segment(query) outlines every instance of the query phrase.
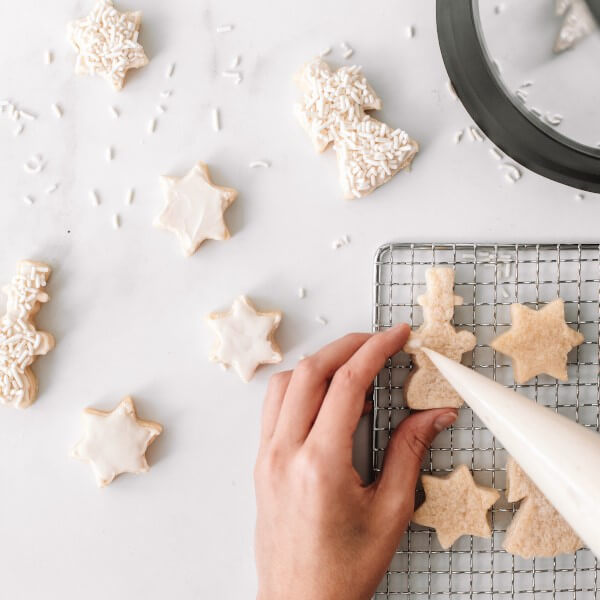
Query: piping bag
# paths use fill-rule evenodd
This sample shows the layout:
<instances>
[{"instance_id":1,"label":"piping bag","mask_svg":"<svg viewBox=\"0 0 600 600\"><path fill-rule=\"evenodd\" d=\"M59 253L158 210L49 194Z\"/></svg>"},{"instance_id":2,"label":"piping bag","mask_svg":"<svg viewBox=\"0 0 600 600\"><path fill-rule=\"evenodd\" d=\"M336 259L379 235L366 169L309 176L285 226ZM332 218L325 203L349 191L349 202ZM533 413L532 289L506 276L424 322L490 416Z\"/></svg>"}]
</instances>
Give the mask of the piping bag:
<instances>
[{"instance_id":1,"label":"piping bag","mask_svg":"<svg viewBox=\"0 0 600 600\"><path fill-rule=\"evenodd\" d=\"M427 348L421 348L441 373L518 463L524 471L595 555L600 559L600 434L581 425L555 412L452 360Z\"/></svg>"}]
</instances>

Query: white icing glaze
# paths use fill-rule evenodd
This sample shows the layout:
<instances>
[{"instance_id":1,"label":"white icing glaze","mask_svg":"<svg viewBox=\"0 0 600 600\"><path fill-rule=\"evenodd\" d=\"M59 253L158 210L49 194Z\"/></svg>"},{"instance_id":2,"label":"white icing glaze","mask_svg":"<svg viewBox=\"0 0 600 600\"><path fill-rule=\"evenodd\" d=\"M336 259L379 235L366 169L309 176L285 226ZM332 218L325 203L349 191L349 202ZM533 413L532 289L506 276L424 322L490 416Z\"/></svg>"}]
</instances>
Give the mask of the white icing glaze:
<instances>
[{"instance_id":1,"label":"white icing glaze","mask_svg":"<svg viewBox=\"0 0 600 600\"><path fill-rule=\"evenodd\" d=\"M141 45L137 42L141 23L141 12L131 12L121 13L115 9L111 0L97 0L91 13L86 17L68 24L68 38L78 53L75 71L78 74L99 74L110 82L115 90L120 90L123 86L125 76L128 69L141 67L147 64L148 60Z\"/></svg>"},{"instance_id":2,"label":"white icing glaze","mask_svg":"<svg viewBox=\"0 0 600 600\"><path fill-rule=\"evenodd\" d=\"M234 302L229 313L217 313L209 315L208 322L217 335L217 342L210 358L215 361L227 366L232 366L243 380L247 383L252 378L257 367L261 364L273 364L282 361L282 355L272 339L274 331L278 326L281 320L281 312L260 313L256 311L245 296L240 296Z\"/></svg>"},{"instance_id":3,"label":"white icing glaze","mask_svg":"<svg viewBox=\"0 0 600 600\"><path fill-rule=\"evenodd\" d=\"M72 456L90 463L99 487L107 486L120 473L138 473L148 471L149 467L145 457L145 453L149 445L162 431L162 427L157 423L142 421L137 418L133 401L130 397L125 397L113 411L109 412L86 409L83 414L84 438L72 449Z\"/></svg>"},{"instance_id":4,"label":"white icing glaze","mask_svg":"<svg viewBox=\"0 0 600 600\"><path fill-rule=\"evenodd\" d=\"M194 253L206 239L221 240L229 239L230 235L223 217L224 212L236 198L237 193L234 189L215 185L211 180L208 168L204 163L199 162L182 178L162 176L160 182L166 202L164 209L155 221L155 226L164 228L176 234L180 241L183 252L188 256Z\"/></svg>"},{"instance_id":5,"label":"white icing glaze","mask_svg":"<svg viewBox=\"0 0 600 600\"><path fill-rule=\"evenodd\" d=\"M29 406L34 401L37 391L37 383L35 377L29 367L38 355L43 355L53 348L54 340L50 333L37 331L32 318L38 310L40 303L47 302L49 298L46 292L42 290L46 285L51 270L46 264L29 261L20 261L17 265L17 273L10 284L2 289L7 295L7 303L6 312L0 322L0 402L22 408Z\"/></svg>"}]
</instances>

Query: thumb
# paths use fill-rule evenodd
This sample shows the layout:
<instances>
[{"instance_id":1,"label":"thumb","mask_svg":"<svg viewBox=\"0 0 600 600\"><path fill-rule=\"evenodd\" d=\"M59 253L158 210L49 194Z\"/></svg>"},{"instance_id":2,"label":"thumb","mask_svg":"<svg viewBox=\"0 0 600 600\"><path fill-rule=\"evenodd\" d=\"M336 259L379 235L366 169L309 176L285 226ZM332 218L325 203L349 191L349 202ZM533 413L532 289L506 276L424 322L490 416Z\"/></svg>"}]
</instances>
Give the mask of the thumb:
<instances>
[{"instance_id":1,"label":"thumb","mask_svg":"<svg viewBox=\"0 0 600 600\"><path fill-rule=\"evenodd\" d=\"M421 411L412 414L401 422L394 432L386 449L382 475L377 483L376 495L381 503L388 506L399 517L403 517L408 521L414 509L414 500L415 490L421 464L425 455L436 435L455 421L457 417L457 410L449 408Z\"/></svg>"}]
</instances>

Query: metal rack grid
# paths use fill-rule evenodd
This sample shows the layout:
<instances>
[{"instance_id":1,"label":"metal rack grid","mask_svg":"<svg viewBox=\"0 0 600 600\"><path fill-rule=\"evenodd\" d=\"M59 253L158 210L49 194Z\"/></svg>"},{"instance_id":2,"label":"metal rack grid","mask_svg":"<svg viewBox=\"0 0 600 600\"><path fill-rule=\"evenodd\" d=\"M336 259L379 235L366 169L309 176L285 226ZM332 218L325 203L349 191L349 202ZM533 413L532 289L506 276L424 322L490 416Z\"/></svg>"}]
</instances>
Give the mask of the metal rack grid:
<instances>
[{"instance_id":1,"label":"metal rack grid","mask_svg":"<svg viewBox=\"0 0 600 600\"><path fill-rule=\"evenodd\" d=\"M475 333L478 345L462 359L465 364L596 431L600 428L599 316L600 286L600 244L531 245L527 244L390 244L379 248L375 260L373 326L376 332L401 322L416 326L422 324L422 310L416 298L425 291L425 271L435 265L455 267L455 293L463 298L464 304L455 308L454 325ZM584 548L573 555L525 560L502 551L503 536L517 506L507 502L503 494L491 511L492 539L463 536L447 552L441 548L433 531L415 524L410 525L375 595L375 599L394 599L418 597L445 598L600 599L600 565L590 551ZM510 361L488 347L491 340L510 326L509 308L514 301L538 308L559 296L564 299L567 322L585 335L585 342L570 353L568 362L569 380L564 383L543 375L522 385L514 385ZM422 466L424 473L447 473L460 464L468 464L479 484L505 489L506 452L468 407L463 406L453 427L438 436ZM382 468L384 451L392 431L409 412L403 401L402 385L410 369L410 359L401 353L390 359L376 380L374 390L373 467L376 472ZM417 490L417 502L422 501L422 490Z\"/></svg>"}]
</instances>

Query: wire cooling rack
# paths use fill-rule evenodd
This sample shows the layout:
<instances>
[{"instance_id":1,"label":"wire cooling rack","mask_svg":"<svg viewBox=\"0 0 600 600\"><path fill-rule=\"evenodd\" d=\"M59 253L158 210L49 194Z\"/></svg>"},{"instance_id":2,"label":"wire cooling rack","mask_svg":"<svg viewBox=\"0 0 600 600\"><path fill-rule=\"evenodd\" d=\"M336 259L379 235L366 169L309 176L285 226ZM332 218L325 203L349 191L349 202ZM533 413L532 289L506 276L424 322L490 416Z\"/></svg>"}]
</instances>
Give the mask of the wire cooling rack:
<instances>
[{"instance_id":1,"label":"wire cooling rack","mask_svg":"<svg viewBox=\"0 0 600 600\"><path fill-rule=\"evenodd\" d=\"M379 248L375 261L373 325L375 332L403 322L416 326L422 324L422 310L416 298L425 291L425 271L433 266L450 266L455 268L455 293L463 298L464 304L455 308L454 325L475 333L478 345L463 360L464 364L597 431L600 424L599 330L600 244L523 245L519 244L391 244ZM441 548L433 531L415 524L410 525L375 595L375 600L430 597L438 599L463 598L574 599L591 600L600 598L600 566L590 551L584 548L573 555L525 560L502 551L502 540L517 506L507 502L503 495L491 512L492 539L463 536L447 552ZM568 324L585 334L585 342L570 353L568 362L569 380L564 383L543 375L522 385L515 385L509 360L494 352L488 344L510 326L509 308L514 301L537 308L559 296L564 299ZM438 436L422 466L423 473L445 474L461 464L468 465L478 483L504 490L507 453L467 406L462 406L455 425ZM377 377L374 390L373 466L375 472L382 468L384 451L392 431L409 412L403 400L403 383L410 370L410 358L403 353L390 358L386 367ZM423 499L422 490L417 490L417 503Z\"/></svg>"}]
</instances>

